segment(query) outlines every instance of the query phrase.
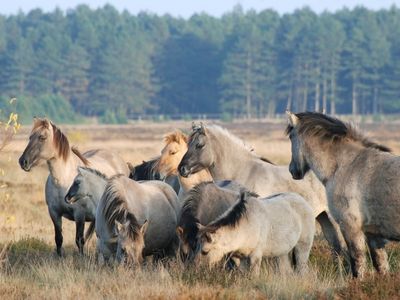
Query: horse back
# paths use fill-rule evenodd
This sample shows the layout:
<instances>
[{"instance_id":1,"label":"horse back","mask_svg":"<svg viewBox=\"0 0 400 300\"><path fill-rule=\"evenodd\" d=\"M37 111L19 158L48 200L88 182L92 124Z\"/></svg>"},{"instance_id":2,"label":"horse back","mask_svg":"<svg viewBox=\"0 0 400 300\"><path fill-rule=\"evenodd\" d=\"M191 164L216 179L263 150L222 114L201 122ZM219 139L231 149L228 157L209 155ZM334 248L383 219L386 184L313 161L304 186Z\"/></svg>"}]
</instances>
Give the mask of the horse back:
<instances>
[{"instance_id":1,"label":"horse back","mask_svg":"<svg viewBox=\"0 0 400 300\"><path fill-rule=\"evenodd\" d=\"M125 161L116 153L102 149L96 149L92 150L89 150L82 155L89 161L89 167L97 170L103 173L108 177L110 177L114 175L119 174L129 175L129 168Z\"/></svg>"}]
</instances>

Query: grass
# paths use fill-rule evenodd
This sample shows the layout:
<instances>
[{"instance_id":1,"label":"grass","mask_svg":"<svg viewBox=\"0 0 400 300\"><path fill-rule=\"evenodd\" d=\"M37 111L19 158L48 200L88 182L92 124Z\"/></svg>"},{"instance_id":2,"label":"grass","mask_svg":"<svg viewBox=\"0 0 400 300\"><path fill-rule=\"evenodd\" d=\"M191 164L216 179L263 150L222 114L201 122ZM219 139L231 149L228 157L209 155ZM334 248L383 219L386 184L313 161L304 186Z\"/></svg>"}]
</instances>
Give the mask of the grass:
<instances>
[{"instance_id":1,"label":"grass","mask_svg":"<svg viewBox=\"0 0 400 300\"><path fill-rule=\"evenodd\" d=\"M147 266L140 270L113 266L99 267L95 261L95 238L89 243L85 257L79 257L74 241L75 228L73 222L64 220L63 228L66 257L61 259L55 255L53 227L49 217L44 199L44 185L48 172L45 166L39 166L30 173L23 172L18 166L17 161L27 142L29 127L25 127L4 152L0 160L0 241L0 294L2 299L73 299L77 298L94 299L118 299L122 298L151 299L284 299L310 298L315 299L372 299L397 298L400 293L400 245L388 244L388 250L391 273L385 276L370 275L363 281L351 279L346 262L337 263L332 257L329 247L321 237L316 238L310 258L310 272L304 276L289 275L283 276L276 275L265 263L261 276L257 279L240 272L227 272L221 269L191 268L185 269L179 262L172 262L167 266ZM170 122L161 124L138 124L119 126L61 126L71 139L71 143L77 145L83 151L92 148L105 148L119 152L126 160L135 164L157 155L163 146L162 135L177 128L190 129L190 122ZM251 123L239 124L234 122L223 124L233 132L246 139L260 154L279 164L287 164L290 158L290 148L288 140L283 134L284 124ZM365 125L369 135L373 139L388 145L398 153L400 149L400 125L387 124L383 125Z\"/></svg>"}]
</instances>

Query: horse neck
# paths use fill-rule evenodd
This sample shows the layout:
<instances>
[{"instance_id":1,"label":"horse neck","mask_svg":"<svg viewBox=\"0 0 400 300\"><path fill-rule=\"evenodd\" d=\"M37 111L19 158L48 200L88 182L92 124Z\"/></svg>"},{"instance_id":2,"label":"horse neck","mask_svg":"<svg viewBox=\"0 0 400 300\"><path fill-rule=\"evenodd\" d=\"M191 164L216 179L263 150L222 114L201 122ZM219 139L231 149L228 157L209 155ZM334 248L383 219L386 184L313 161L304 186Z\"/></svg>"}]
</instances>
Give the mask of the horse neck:
<instances>
[{"instance_id":1,"label":"horse neck","mask_svg":"<svg viewBox=\"0 0 400 300\"><path fill-rule=\"evenodd\" d=\"M361 146L354 142L335 143L319 141L311 141L307 148L311 149L315 149L308 154L308 159L310 167L320 181L325 184L329 181L334 177L337 170L349 164L349 162L353 161L363 148Z\"/></svg>"},{"instance_id":2,"label":"horse neck","mask_svg":"<svg viewBox=\"0 0 400 300\"><path fill-rule=\"evenodd\" d=\"M239 145L227 137L219 138L214 138L213 149L213 155L214 159L213 164L210 168L211 176L216 180L233 180L241 182L240 178L242 178L252 167L252 162L255 162L258 158L251 153L248 149Z\"/></svg>"},{"instance_id":3,"label":"horse neck","mask_svg":"<svg viewBox=\"0 0 400 300\"><path fill-rule=\"evenodd\" d=\"M179 181L182 188L185 192L187 192L197 185L203 182L213 181L211 174L208 169L204 169L200 171L194 174L193 174L186 178L182 176L179 176Z\"/></svg>"},{"instance_id":4,"label":"horse neck","mask_svg":"<svg viewBox=\"0 0 400 300\"><path fill-rule=\"evenodd\" d=\"M68 188L77 174L77 167L82 164L79 158L75 156L71 150L69 150L69 154L66 160L60 157L56 157L52 159L47 161L48 166L50 174L56 184L64 187Z\"/></svg>"},{"instance_id":5,"label":"horse neck","mask_svg":"<svg viewBox=\"0 0 400 300\"><path fill-rule=\"evenodd\" d=\"M92 191L94 199L99 200L101 199L101 197L103 194L107 184L107 180L100 176L96 175L94 176L96 177L91 180L92 184L91 187L94 190Z\"/></svg>"}]
</instances>

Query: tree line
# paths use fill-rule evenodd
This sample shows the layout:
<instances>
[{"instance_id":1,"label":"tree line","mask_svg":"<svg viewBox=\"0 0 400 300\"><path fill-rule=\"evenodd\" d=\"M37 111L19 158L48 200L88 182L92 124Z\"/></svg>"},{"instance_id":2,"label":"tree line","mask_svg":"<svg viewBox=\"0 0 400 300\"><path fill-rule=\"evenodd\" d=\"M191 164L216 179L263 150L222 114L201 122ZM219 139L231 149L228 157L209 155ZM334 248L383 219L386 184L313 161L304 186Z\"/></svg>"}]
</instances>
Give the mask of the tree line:
<instances>
[{"instance_id":1,"label":"tree line","mask_svg":"<svg viewBox=\"0 0 400 300\"><path fill-rule=\"evenodd\" d=\"M195 14L187 19L143 13L133 15L126 11L120 12L110 5L94 10L83 4L65 12L58 9L48 13L36 9L26 13L0 17L0 91L1 103L7 103L12 98L17 98L17 108L25 118L45 114L59 121L77 120L77 115L99 117L106 122L124 122L130 117L140 114L227 114L231 116L261 117L281 113L288 107L294 111L323 110L329 113L366 114L399 113L400 108L400 10L395 6L386 10L372 11L361 7L317 14L307 7L282 16L273 10L245 11L239 6L218 18L203 14Z\"/></svg>"}]
</instances>

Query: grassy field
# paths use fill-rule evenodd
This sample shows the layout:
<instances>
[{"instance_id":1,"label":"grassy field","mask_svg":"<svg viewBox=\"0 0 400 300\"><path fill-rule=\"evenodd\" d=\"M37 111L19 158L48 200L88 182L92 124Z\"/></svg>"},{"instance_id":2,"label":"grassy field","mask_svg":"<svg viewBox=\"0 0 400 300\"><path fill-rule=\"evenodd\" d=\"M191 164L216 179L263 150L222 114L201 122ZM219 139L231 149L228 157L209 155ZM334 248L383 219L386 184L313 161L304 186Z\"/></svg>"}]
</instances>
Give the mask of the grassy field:
<instances>
[{"instance_id":1,"label":"grassy field","mask_svg":"<svg viewBox=\"0 0 400 300\"><path fill-rule=\"evenodd\" d=\"M293 275L279 276L270 271L269 267L265 265L261 276L255 279L237 271L230 273L218 269L211 271L204 269L184 269L180 263L174 261L168 265L148 266L139 271L118 267L98 267L95 262L94 252L95 238L89 243L85 257L79 257L74 242L74 223L64 219L64 243L66 250L66 258L60 259L54 255L53 228L44 199L44 184L48 173L46 165L39 166L28 174L19 169L17 161L26 144L30 126L22 129L11 144L0 155L0 294L2 299L25 298L41 299L46 298L68 299L83 298L89 299L150 298L207 299L222 298L226 299L243 298L323 298L342 299L348 298L363 299L400 297L400 287L398 283L400 279L400 247L390 243L388 247L391 269L391 274L384 276L371 275L363 281L352 280L348 273L346 263L335 263L325 242L319 235L315 241L310 262L310 271L306 276L300 277ZM70 142L83 151L92 148L103 148L118 151L126 160L135 164L156 156L163 147L162 136L177 128L189 131L190 123L172 123L158 124L145 123L125 126L61 126L62 130L69 136ZM249 123L230 123L224 125L234 133L241 137L255 148L256 152L278 164L288 164L290 157L290 145L283 133L285 125L281 123ZM370 138L390 146L396 154L400 154L400 124L362 125Z\"/></svg>"}]
</instances>

